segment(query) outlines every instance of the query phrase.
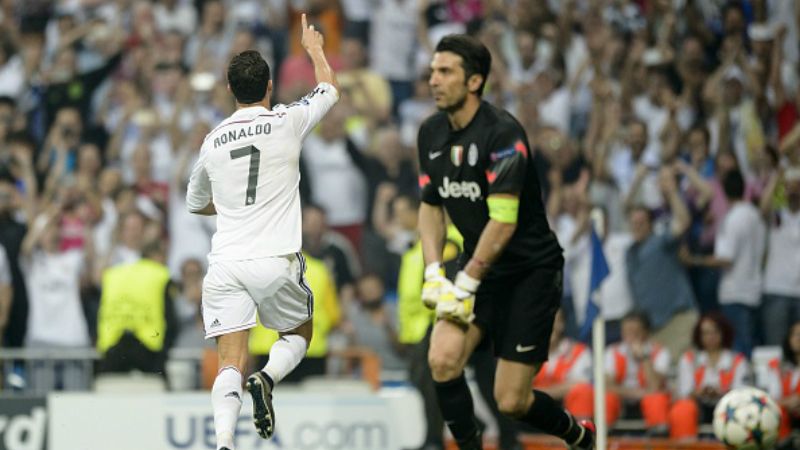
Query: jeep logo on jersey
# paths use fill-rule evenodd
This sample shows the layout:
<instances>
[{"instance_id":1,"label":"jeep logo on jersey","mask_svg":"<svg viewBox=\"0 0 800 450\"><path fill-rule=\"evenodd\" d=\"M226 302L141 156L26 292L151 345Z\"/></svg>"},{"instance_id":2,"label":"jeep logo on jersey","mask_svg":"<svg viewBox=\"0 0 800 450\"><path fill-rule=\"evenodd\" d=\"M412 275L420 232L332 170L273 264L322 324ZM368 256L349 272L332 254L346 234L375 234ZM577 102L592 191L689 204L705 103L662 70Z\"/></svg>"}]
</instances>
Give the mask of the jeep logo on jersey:
<instances>
[{"instance_id":1,"label":"jeep logo on jersey","mask_svg":"<svg viewBox=\"0 0 800 450\"><path fill-rule=\"evenodd\" d=\"M475 182L469 182L465 181L457 182L450 182L449 177L444 177L442 186L437 189L442 198L468 198L473 202L481 198L481 189L479 184Z\"/></svg>"}]
</instances>

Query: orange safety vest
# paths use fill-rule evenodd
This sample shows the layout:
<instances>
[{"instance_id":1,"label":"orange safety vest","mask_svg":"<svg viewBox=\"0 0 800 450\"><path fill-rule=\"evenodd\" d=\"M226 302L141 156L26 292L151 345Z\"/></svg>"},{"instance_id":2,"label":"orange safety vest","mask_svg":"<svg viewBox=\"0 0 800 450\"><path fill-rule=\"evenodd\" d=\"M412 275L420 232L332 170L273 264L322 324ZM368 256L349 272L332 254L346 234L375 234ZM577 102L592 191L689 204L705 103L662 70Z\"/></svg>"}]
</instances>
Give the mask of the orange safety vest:
<instances>
[{"instance_id":1,"label":"orange safety vest","mask_svg":"<svg viewBox=\"0 0 800 450\"><path fill-rule=\"evenodd\" d=\"M794 387L791 385L793 372L789 370L785 371L781 371L780 366L780 361L776 358L769 362L769 367L777 371L781 379L782 385L782 395L784 398L796 394L800 395L800 378Z\"/></svg>"},{"instance_id":2,"label":"orange safety vest","mask_svg":"<svg viewBox=\"0 0 800 450\"><path fill-rule=\"evenodd\" d=\"M587 348L584 344L578 343L574 343L567 352L556 359L554 368L552 373L548 373L548 366L549 362L545 362L542 366L533 383L536 388L545 388L566 381L566 376L572 368L577 360Z\"/></svg>"},{"instance_id":3,"label":"orange safety vest","mask_svg":"<svg viewBox=\"0 0 800 450\"><path fill-rule=\"evenodd\" d=\"M627 358L619 349L619 347L615 347L613 353L615 364L615 382L620 385L622 385L626 377L627 363ZM644 370L641 364L638 364L637 376L640 387L644 388L646 386ZM661 345L653 344L650 357L651 361L655 361L655 359L661 351Z\"/></svg>"},{"instance_id":4,"label":"orange safety vest","mask_svg":"<svg viewBox=\"0 0 800 450\"><path fill-rule=\"evenodd\" d=\"M736 371L739 366L744 360L744 356L742 354L738 354L734 357L734 361L730 370L720 370L720 391L725 392L729 391L731 387ZM706 366L700 366L695 369L694 376L694 387L697 388L701 385L705 375ZM694 362L694 352L689 352L688 354L690 362Z\"/></svg>"}]
</instances>

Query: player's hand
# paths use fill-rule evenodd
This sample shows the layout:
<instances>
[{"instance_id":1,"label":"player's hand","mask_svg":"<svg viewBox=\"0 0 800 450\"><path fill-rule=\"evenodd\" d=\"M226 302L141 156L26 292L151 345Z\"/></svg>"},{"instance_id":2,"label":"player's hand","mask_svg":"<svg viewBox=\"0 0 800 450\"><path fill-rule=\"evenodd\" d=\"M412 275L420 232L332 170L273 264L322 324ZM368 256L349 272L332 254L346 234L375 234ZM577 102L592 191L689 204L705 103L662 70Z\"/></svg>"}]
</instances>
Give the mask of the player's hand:
<instances>
[{"instance_id":1,"label":"player's hand","mask_svg":"<svg viewBox=\"0 0 800 450\"><path fill-rule=\"evenodd\" d=\"M434 263L425 268L424 281L422 288L422 301L425 306L430 309L435 309L439 300L444 293L452 290L453 286L449 279L446 278L444 270L439 263Z\"/></svg>"},{"instance_id":2,"label":"player's hand","mask_svg":"<svg viewBox=\"0 0 800 450\"><path fill-rule=\"evenodd\" d=\"M442 294L436 306L436 312L437 318L447 320L459 324L467 325L473 321L475 316L474 313L475 293L480 283L481 282L462 271L457 274L456 280L452 288Z\"/></svg>"},{"instance_id":3,"label":"player's hand","mask_svg":"<svg viewBox=\"0 0 800 450\"><path fill-rule=\"evenodd\" d=\"M322 50L324 43L324 39L321 33L315 30L314 25L308 25L306 15L304 12L301 16L302 33L301 40L301 44L306 51L310 53L314 51Z\"/></svg>"}]
</instances>

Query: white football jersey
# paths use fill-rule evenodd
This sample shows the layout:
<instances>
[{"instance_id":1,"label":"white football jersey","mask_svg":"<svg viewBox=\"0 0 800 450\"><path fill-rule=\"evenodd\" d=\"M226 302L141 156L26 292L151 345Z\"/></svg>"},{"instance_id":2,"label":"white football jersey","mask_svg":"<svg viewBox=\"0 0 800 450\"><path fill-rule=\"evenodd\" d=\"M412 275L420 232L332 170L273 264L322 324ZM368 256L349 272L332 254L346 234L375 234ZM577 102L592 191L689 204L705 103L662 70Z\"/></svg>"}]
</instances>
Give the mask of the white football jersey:
<instances>
[{"instance_id":1,"label":"white football jersey","mask_svg":"<svg viewBox=\"0 0 800 450\"><path fill-rule=\"evenodd\" d=\"M320 83L309 95L287 106L278 104L271 110L258 106L239 109L207 135L202 145L199 158L192 171L187 190L187 206L190 211L198 211L213 201L217 214L217 229L213 237L209 261L246 260L294 253L301 250L301 209L299 191L299 161L302 141L327 112L338 100L338 91L329 83Z\"/></svg>"}]
</instances>

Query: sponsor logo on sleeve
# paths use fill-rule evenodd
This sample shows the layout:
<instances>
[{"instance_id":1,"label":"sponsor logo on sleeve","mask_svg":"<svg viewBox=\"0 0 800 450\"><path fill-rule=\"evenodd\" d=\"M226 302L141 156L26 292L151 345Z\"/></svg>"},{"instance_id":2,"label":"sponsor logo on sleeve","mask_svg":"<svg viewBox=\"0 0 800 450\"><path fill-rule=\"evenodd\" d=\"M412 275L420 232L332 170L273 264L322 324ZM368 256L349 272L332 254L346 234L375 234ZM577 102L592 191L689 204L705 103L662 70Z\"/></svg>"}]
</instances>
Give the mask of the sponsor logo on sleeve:
<instances>
[{"instance_id":1,"label":"sponsor logo on sleeve","mask_svg":"<svg viewBox=\"0 0 800 450\"><path fill-rule=\"evenodd\" d=\"M528 158L528 152L527 148L522 140L518 140L510 147L506 148L490 153L490 160L494 162L513 156L519 152L524 158Z\"/></svg>"}]
</instances>

